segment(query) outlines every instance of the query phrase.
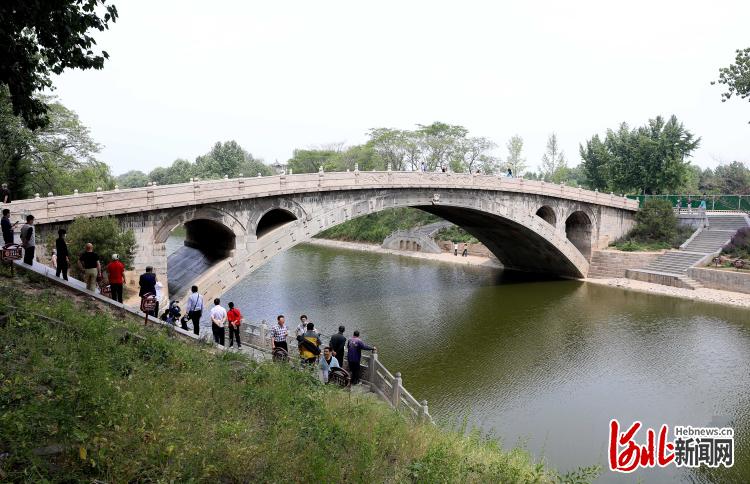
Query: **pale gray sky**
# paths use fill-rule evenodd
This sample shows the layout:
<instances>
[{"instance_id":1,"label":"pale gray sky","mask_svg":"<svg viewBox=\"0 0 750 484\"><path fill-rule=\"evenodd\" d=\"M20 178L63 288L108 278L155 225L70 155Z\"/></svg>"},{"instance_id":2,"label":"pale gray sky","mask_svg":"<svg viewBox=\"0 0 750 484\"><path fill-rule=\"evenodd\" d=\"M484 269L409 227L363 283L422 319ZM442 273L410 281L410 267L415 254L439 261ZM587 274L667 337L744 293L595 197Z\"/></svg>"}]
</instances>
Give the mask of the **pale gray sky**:
<instances>
[{"instance_id":1,"label":"pale gray sky","mask_svg":"<svg viewBox=\"0 0 750 484\"><path fill-rule=\"evenodd\" d=\"M131 169L150 170L180 157L191 159L208 151L214 142L235 139L246 149L267 162L289 159L294 148L344 141L348 144L362 143L371 127L411 128L438 120L467 127L474 136L488 136L502 147L497 153L506 156L505 143L514 133L523 136L529 165L538 166L549 132L556 132L572 166L579 162L578 143L625 121L636 126L657 115L675 115L704 140L693 161L702 166L713 166L722 161L750 161L750 103L737 100L720 103L721 86L710 86L721 67L733 62L735 49L750 46L750 1L551 1L502 2L496 1L278 1L114 0L121 17L108 32L95 34L99 44L112 55L102 71L70 71L55 80L60 101L78 113L96 140L106 146L99 158L111 165L116 175Z\"/></svg>"}]
</instances>

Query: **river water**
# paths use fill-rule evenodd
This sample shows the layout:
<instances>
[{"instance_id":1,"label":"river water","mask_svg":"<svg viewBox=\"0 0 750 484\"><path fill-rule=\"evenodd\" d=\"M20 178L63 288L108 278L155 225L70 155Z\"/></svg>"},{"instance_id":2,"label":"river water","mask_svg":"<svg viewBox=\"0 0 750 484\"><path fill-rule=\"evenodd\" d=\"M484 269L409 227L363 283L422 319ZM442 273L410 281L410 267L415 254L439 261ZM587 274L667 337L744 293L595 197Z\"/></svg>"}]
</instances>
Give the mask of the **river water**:
<instances>
[{"instance_id":1,"label":"river water","mask_svg":"<svg viewBox=\"0 0 750 484\"><path fill-rule=\"evenodd\" d=\"M341 323L347 327L347 336L359 328L365 341L378 347L381 360L392 372L401 371L406 388L418 399L428 399L430 411L440 424L456 428L477 428L509 447L523 445L537 458L562 471L595 464L603 466L601 482L750 482L750 311L632 292L574 281L528 281L508 279L501 270L454 265L405 257L302 245L277 256L222 297L223 302L234 301L248 319L273 321L282 312L291 328L297 325L299 314L306 313L320 331L331 335ZM629 426L635 419L658 431L660 425L731 426L735 429L735 466L731 469L688 471L671 466L624 475L607 471L608 429L612 417ZM635 439L645 445L644 429Z\"/></svg>"}]
</instances>

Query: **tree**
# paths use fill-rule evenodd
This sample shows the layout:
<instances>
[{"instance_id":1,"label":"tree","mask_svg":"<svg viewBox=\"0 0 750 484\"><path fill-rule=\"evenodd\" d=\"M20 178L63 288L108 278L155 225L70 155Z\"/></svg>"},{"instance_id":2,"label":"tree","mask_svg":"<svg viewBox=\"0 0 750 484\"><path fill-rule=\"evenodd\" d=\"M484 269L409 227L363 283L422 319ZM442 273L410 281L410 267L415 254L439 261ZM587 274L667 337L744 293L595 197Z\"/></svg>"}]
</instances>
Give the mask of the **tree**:
<instances>
[{"instance_id":1,"label":"tree","mask_svg":"<svg viewBox=\"0 0 750 484\"><path fill-rule=\"evenodd\" d=\"M9 92L6 86L0 85L0 181L8 184L14 198L20 199L28 197L30 191L27 183L31 170L29 160L27 156L30 140L32 133L24 125L22 120L14 114Z\"/></svg>"},{"instance_id":2,"label":"tree","mask_svg":"<svg viewBox=\"0 0 750 484\"><path fill-rule=\"evenodd\" d=\"M137 188L146 186L149 180L148 175L138 170L132 170L127 172L116 177L115 180L116 184L121 188Z\"/></svg>"},{"instance_id":3,"label":"tree","mask_svg":"<svg viewBox=\"0 0 750 484\"><path fill-rule=\"evenodd\" d=\"M632 130L625 122L621 124L617 131L608 130L603 144L596 135L581 149L585 173L591 188L602 188L625 193L634 192L648 194L673 192L684 186L688 174L689 158L694 150L699 146L700 141L673 115L666 121L660 116L650 120L646 125Z\"/></svg>"},{"instance_id":4,"label":"tree","mask_svg":"<svg viewBox=\"0 0 750 484\"><path fill-rule=\"evenodd\" d=\"M643 206L636 214L636 226L631 233L631 236L639 240L654 241L671 241L677 233L677 219L674 213L671 202L667 200L650 198L645 201Z\"/></svg>"},{"instance_id":5,"label":"tree","mask_svg":"<svg viewBox=\"0 0 750 484\"><path fill-rule=\"evenodd\" d=\"M245 173L240 170L247 166L247 162L254 160L251 154L244 150L237 142L232 140L224 143L217 142L207 154L196 158L196 171L199 176L205 178L222 178L225 176L236 177L241 173L248 176L252 176L258 173ZM270 169L268 169L264 174L270 174Z\"/></svg>"},{"instance_id":6,"label":"tree","mask_svg":"<svg viewBox=\"0 0 750 484\"><path fill-rule=\"evenodd\" d=\"M581 166L587 181L587 186L591 189L598 189L602 191L608 189L608 177L607 170L610 159L610 156L606 146L600 139L598 135L594 135L591 140L587 141L585 147L579 144L580 155L583 160Z\"/></svg>"},{"instance_id":7,"label":"tree","mask_svg":"<svg viewBox=\"0 0 750 484\"><path fill-rule=\"evenodd\" d=\"M527 167L526 158L522 157L523 143L523 138L518 135L514 135L509 140L506 145L508 151L508 155L506 159L507 167L511 169L514 176L522 176Z\"/></svg>"},{"instance_id":8,"label":"tree","mask_svg":"<svg viewBox=\"0 0 750 484\"><path fill-rule=\"evenodd\" d=\"M733 194L746 195L750 194L750 170L745 164L738 161L730 162L732 163L719 165L714 171L714 182L717 189L721 194Z\"/></svg>"},{"instance_id":9,"label":"tree","mask_svg":"<svg viewBox=\"0 0 750 484\"><path fill-rule=\"evenodd\" d=\"M718 83L723 84L727 87L727 91L721 94L722 102L725 102L733 96L737 96L741 99L750 98L750 46L749 48L736 50L735 64L731 64L727 67L719 69L719 76ZM710 83L714 85L716 81Z\"/></svg>"},{"instance_id":10,"label":"tree","mask_svg":"<svg viewBox=\"0 0 750 484\"><path fill-rule=\"evenodd\" d=\"M428 170L434 170L438 167L448 167L456 152L459 141L467 136L468 130L461 126L448 124L440 122L435 122L430 125L418 125L418 129L415 133L419 136L420 150L423 155L423 160L426 162Z\"/></svg>"},{"instance_id":11,"label":"tree","mask_svg":"<svg viewBox=\"0 0 750 484\"><path fill-rule=\"evenodd\" d=\"M111 255L116 253L127 269L132 269L135 251L137 246L133 229L124 230L114 217L103 217L101 218L76 218L68 229L67 234L68 245L70 249L71 264L75 272L78 272L77 264L78 256L84 249L86 243L93 243L94 251L99 255L102 267L111 261ZM54 243L50 241L46 246L54 248Z\"/></svg>"},{"instance_id":12,"label":"tree","mask_svg":"<svg viewBox=\"0 0 750 484\"><path fill-rule=\"evenodd\" d=\"M541 171L545 181L557 183L564 181L566 176L567 162L564 152L560 149L556 134L553 133L548 136L547 149L542 158L542 164Z\"/></svg>"},{"instance_id":13,"label":"tree","mask_svg":"<svg viewBox=\"0 0 750 484\"><path fill-rule=\"evenodd\" d=\"M295 173L311 173L318 172L320 167L325 165L329 160L337 154L337 151L310 149L294 149L293 156L287 163L289 168Z\"/></svg>"},{"instance_id":14,"label":"tree","mask_svg":"<svg viewBox=\"0 0 750 484\"><path fill-rule=\"evenodd\" d=\"M70 0L50 1L4 0L0 3L0 84L8 86L14 114L20 116L31 130L47 125L47 99L34 96L38 91L52 87L51 74L61 74L66 68L101 69L108 56L107 52L96 53L92 50L97 42L88 33L91 29L103 31L116 21L118 14L115 5L105 5L106 0Z\"/></svg>"},{"instance_id":15,"label":"tree","mask_svg":"<svg viewBox=\"0 0 750 484\"><path fill-rule=\"evenodd\" d=\"M486 174L494 174L497 170L497 158L490 153L498 146L494 142L484 137L466 137L457 141L453 151L453 157L451 161L451 169L456 172L466 172L473 173L477 171Z\"/></svg>"},{"instance_id":16,"label":"tree","mask_svg":"<svg viewBox=\"0 0 750 484\"><path fill-rule=\"evenodd\" d=\"M369 143L386 165L390 164L393 170L401 171L406 168L406 161L409 150L408 140L409 134L400 130L388 128L376 128L370 130L368 134L370 138ZM413 165L411 169L417 169Z\"/></svg>"}]
</instances>

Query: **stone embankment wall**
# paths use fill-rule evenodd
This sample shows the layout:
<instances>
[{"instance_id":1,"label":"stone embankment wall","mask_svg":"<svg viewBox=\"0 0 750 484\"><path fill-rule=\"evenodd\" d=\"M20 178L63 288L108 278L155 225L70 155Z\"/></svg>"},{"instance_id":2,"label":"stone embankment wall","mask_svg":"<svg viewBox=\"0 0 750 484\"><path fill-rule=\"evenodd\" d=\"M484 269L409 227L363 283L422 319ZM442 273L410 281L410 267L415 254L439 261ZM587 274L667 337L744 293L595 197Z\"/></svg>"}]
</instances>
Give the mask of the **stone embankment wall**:
<instances>
[{"instance_id":1,"label":"stone embankment wall","mask_svg":"<svg viewBox=\"0 0 750 484\"><path fill-rule=\"evenodd\" d=\"M687 272L689 277L699 282L704 286L709 288L750 294L750 273L746 272L731 270L725 270L695 267L689 268Z\"/></svg>"},{"instance_id":2,"label":"stone embankment wall","mask_svg":"<svg viewBox=\"0 0 750 484\"><path fill-rule=\"evenodd\" d=\"M624 278L627 270L644 267L650 262L664 252L627 252L612 250L598 250L593 252L588 278Z\"/></svg>"}]
</instances>

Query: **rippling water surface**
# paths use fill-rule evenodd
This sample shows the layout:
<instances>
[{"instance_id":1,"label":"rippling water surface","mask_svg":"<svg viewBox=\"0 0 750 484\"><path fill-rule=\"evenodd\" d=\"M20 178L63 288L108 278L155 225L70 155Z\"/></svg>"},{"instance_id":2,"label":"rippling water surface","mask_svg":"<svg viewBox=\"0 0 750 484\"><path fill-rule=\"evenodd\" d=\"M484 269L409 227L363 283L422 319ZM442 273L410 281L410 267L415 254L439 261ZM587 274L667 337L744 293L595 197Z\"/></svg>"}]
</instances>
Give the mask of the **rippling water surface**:
<instances>
[{"instance_id":1,"label":"rippling water surface","mask_svg":"<svg viewBox=\"0 0 750 484\"><path fill-rule=\"evenodd\" d=\"M291 327L297 325L299 314L306 313L321 331L330 335L341 323L347 327L347 335L358 328L366 341L379 347L381 359L391 371L401 371L405 386L419 399L428 399L431 413L443 424L458 427L464 422L500 439L505 446L522 445L560 471L598 463L604 467L601 482L750 482L750 312L570 281L523 282L504 279L501 271L460 266L395 256L301 245L275 258L224 296L224 303L233 300L251 320L274 320L276 315L284 312ZM637 420L657 429L662 423L698 426L728 425L735 427L735 467L729 471L684 472L671 467L623 476L606 471L608 424L612 417L624 424Z\"/></svg>"}]
</instances>

